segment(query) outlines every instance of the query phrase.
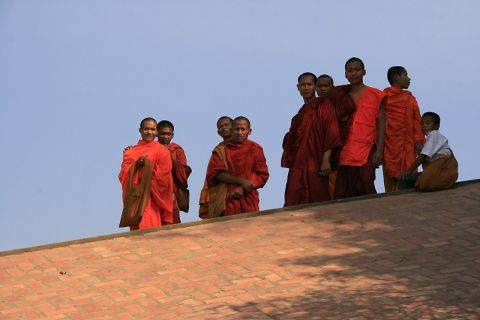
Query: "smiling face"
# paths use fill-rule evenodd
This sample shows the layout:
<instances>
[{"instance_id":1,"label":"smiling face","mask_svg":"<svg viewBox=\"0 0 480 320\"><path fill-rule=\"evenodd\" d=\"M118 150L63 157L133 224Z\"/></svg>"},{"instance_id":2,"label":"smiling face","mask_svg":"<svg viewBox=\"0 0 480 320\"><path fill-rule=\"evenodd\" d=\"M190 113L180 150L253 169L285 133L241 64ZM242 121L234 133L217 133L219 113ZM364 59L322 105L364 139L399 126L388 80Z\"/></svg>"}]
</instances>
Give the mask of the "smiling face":
<instances>
[{"instance_id":1,"label":"smiling face","mask_svg":"<svg viewBox=\"0 0 480 320\"><path fill-rule=\"evenodd\" d=\"M300 78L299 84L298 82L297 87L297 88L300 93L300 95L305 99L303 100L308 101L314 98L315 98L315 82L314 78L310 75L305 75Z\"/></svg>"},{"instance_id":2,"label":"smiling face","mask_svg":"<svg viewBox=\"0 0 480 320\"><path fill-rule=\"evenodd\" d=\"M150 142L155 140L157 133L157 131L156 122L152 120L147 120L142 123L142 127L139 130L142 140Z\"/></svg>"},{"instance_id":3,"label":"smiling face","mask_svg":"<svg viewBox=\"0 0 480 320\"><path fill-rule=\"evenodd\" d=\"M352 62L347 63L345 67L345 76L350 83L350 84L355 85L362 84L363 82L363 78L366 74L366 70L364 70L362 65L360 62L356 61L352 61Z\"/></svg>"},{"instance_id":4,"label":"smiling face","mask_svg":"<svg viewBox=\"0 0 480 320\"><path fill-rule=\"evenodd\" d=\"M252 131L247 121L243 119L239 119L234 121L233 126L233 140L238 143L241 143L247 140Z\"/></svg>"}]
</instances>

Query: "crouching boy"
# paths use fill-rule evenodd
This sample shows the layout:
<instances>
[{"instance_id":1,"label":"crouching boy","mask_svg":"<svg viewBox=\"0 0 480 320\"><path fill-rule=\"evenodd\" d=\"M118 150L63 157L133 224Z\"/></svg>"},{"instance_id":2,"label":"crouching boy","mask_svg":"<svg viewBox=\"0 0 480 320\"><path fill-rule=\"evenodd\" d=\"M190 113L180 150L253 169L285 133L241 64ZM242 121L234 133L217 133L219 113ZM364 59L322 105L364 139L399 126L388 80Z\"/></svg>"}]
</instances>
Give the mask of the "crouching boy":
<instances>
[{"instance_id":1,"label":"crouching boy","mask_svg":"<svg viewBox=\"0 0 480 320\"><path fill-rule=\"evenodd\" d=\"M443 190L453 188L458 177L458 163L449 145L446 137L441 134L438 130L440 126L440 119L439 115L433 112L425 112L421 119L421 130L426 136L426 142L419 155L409 169L403 172L399 176L399 189L405 189L417 187L421 190L430 191ZM423 172L415 173L411 173L422 163Z\"/></svg>"}]
</instances>

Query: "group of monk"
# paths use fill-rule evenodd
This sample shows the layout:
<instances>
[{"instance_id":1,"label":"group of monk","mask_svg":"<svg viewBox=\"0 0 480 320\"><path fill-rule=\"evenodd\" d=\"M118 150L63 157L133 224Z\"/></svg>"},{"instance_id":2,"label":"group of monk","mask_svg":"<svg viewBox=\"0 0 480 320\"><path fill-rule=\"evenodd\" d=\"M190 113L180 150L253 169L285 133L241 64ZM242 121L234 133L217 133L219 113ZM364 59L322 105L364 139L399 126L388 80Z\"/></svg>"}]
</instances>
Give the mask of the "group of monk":
<instances>
[{"instance_id":1,"label":"group of monk","mask_svg":"<svg viewBox=\"0 0 480 320\"><path fill-rule=\"evenodd\" d=\"M408 89L411 81L405 68L400 66L391 67L387 72L387 79L390 85L382 91L365 85L363 79L366 74L365 66L361 59L354 57L348 60L345 65L345 76L350 84L335 87L332 77L324 74L317 78L313 73L307 72L299 75L297 88L305 103L292 120L290 130L284 137L281 166L289 169L285 194L285 206L297 205L377 193L374 182L376 169L382 164L385 190L389 192L405 188L417 187L421 190L441 190L453 187L458 177L458 164L445 137L439 133L440 117L431 111L421 116L417 100ZM416 172L421 163L423 167L423 173Z\"/></svg>"},{"instance_id":2,"label":"group of monk","mask_svg":"<svg viewBox=\"0 0 480 320\"><path fill-rule=\"evenodd\" d=\"M297 88L305 103L293 118L289 132L284 136L281 166L289 169L285 193L285 206L298 205L371 194L375 194L375 170L383 165L385 192L391 192L402 188L419 187L423 190L440 190L453 187L458 175L458 165L445 137L438 132L441 117L430 111L421 116L417 101L408 89L410 82L406 69L400 66L391 67L386 74L390 86L382 91L364 84L363 79L366 73L362 59L352 57L345 63L345 76L349 84L335 87L333 79L325 74L318 77L309 72L299 75ZM188 165L184 150L177 144L171 142L174 135L174 126L170 121L164 120L157 123L154 118L145 118L140 124L141 139L136 146L126 148L119 177L122 184L124 204L120 226L130 226L131 231L181 222L180 211L189 212L189 196L187 179L192 171ZM265 185L269 177L268 169L262 147L248 138L252 131L249 119L243 116L232 119L224 115L217 122L217 132L223 141L214 148L208 164L204 186L200 194L199 217L206 219L259 211L259 189ZM416 171L421 164L424 169L423 174Z\"/></svg>"},{"instance_id":3,"label":"group of monk","mask_svg":"<svg viewBox=\"0 0 480 320\"><path fill-rule=\"evenodd\" d=\"M192 171L188 165L184 150L177 144L171 142L174 135L174 126L170 121L164 120L157 123L154 118L146 118L141 121L139 131L142 139L134 146L125 148L119 179L122 185L124 206L120 227L129 226L131 231L171 224L181 223L179 211L189 212L189 196L187 179ZM263 187L269 178L268 168L262 147L254 141L248 139L252 131L249 119L243 116L232 119L224 115L217 122L218 133L223 140L213 150L207 169L205 183L200 196L200 207L199 216L203 219L259 211L259 194L258 189ZM151 183L141 183L148 178ZM151 175L145 175L145 171L151 171Z\"/></svg>"}]
</instances>

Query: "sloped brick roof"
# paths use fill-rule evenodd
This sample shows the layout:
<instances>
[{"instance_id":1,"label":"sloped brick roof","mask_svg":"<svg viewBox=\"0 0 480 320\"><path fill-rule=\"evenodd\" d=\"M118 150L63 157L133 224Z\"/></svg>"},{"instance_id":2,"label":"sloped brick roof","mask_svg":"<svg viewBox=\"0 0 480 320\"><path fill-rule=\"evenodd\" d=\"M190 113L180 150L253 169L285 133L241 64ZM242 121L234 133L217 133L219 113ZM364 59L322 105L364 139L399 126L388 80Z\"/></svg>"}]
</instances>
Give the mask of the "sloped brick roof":
<instances>
[{"instance_id":1,"label":"sloped brick roof","mask_svg":"<svg viewBox=\"0 0 480 320\"><path fill-rule=\"evenodd\" d=\"M305 206L294 207L157 229L146 232L133 232L0 253L0 319L295 319L480 319L480 180L459 184L456 189L438 192L401 192Z\"/></svg>"}]
</instances>

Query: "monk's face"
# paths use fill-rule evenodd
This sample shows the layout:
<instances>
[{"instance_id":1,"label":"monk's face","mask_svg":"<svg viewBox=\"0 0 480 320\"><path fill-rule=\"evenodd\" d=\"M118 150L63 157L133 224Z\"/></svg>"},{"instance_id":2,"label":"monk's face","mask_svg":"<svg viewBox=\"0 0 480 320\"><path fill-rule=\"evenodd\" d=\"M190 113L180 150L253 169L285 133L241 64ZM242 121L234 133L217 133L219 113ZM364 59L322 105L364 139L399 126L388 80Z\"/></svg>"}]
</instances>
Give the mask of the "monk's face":
<instances>
[{"instance_id":1,"label":"monk's face","mask_svg":"<svg viewBox=\"0 0 480 320\"><path fill-rule=\"evenodd\" d=\"M252 131L247 121L242 119L243 120L238 120L234 121L233 128L233 140L238 143L241 143L247 140Z\"/></svg>"},{"instance_id":2,"label":"monk's face","mask_svg":"<svg viewBox=\"0 0 480 320\"><path fill-rule=\"evenodd\" d=\"M408 75L407 71L403 71L400 76L395 76L399 87L402 89L407 89L409 88L411 79L408 76Z\"/></svg>"},{"instance_id":3,"label":"monk's face","mask_svg":"<svg viewBox=\"0 0 480 320\"><path fill-rule=\"evenodd\" d=\"M158 140L162 145L167 146L171 141L174 136L174 133L172 128L168 127L163 127L165 128L159 128L158 133Z\"/></svg>"},{"instance_id":4,"label":"monk's face","mask_svg":"<svg viewBox=\"0 0 480 320\"><path fill-rule=\"evenodd\" d=\"M351 61L353 62L348 63L345 68L345 76L349 82L353 85L358 84L362 84L363 82L363 78L366 74L366 70L364 70L360 62L356 61Z\"/></svg>"},{"instance_id":5,"label":"monk's face","mask_svg":"<svg viewBox=\"0 0 480 320\"><path fill-rule=\"evenodd\" d=\"M310 75L304 75L304 76L300 78L300 81L298 85L297 83L297 88L300 93L300 94L305 100L309 100L315 97L315 82L314 78Z\"/></svg>"},{"instance_id":6,"label":"monk's face","mask_svg":"<svg viewBox=\"0 0 480 320\"><path fill-rule=\"evenodd\" d=\"M315 87L318 97L327 97L333 87L333 85L332 81L328 78L321 78L317 79L316 87Z\"/></svg>"},{"instance_id":7,"label":"monk's face","mask_svg":"<svg viewBox=\"0 0 480 320\"><path fill-rule=\"evenodd\" d=\"M154 141L157 135L156 121L148 120L144 122L142 126L139 130L142 140L150 142L150 141Z\"/></svg>"},{"instance_id":8,"label":"monk's face","mask_svg":"<svg viewBox=\"0 0 480 320\"><path fill-rule=\"evenodd\" d=\"M219 121L217 125L218 133L224 140L230 140L232 136L232 123L229 118L224 118Z\"/></svg>"}]
</instances>

